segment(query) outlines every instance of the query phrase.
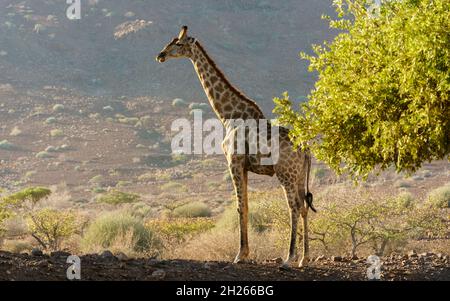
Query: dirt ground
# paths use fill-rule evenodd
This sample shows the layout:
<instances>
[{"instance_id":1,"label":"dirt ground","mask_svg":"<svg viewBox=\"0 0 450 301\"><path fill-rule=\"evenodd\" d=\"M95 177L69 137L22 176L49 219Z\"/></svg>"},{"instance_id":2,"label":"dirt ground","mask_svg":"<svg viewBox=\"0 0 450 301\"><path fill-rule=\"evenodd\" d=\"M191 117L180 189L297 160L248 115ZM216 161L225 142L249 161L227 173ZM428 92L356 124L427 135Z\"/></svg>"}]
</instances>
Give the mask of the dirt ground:
<instances>
[{"instance_id":1,"label":"dirt ground","mask_svg":"<svg viewBox=\"0 0 450 301\"><path fill-rule=\"evenodd\" d=\"M111 255L95 255L81 256L81 280L112 280L116 281L131 280L158 281L162 280L201 281L205 280L220 281L269 281L286 280L307 281L318 280L322 281L349 280L367 280L366 272L369 265L365 259L350 259L337 257L316 259L308 267L284 269L280 267L279 259L257 264L256 263L234 264L227 262L205 262L181 260L134 259L122 258ZM6 252L0 252L0 280L8 280L12 281L23 280L43 280L60 281L67 280L66 271L70 265L66 261L68 254L63 252L37 256L25 254L14 254ZM381 280L419 280L446 281L450 280L450 264L448 256L439 254L426 253L422 254L394 255L381 259Z\"/></svg>"}]
</instances>

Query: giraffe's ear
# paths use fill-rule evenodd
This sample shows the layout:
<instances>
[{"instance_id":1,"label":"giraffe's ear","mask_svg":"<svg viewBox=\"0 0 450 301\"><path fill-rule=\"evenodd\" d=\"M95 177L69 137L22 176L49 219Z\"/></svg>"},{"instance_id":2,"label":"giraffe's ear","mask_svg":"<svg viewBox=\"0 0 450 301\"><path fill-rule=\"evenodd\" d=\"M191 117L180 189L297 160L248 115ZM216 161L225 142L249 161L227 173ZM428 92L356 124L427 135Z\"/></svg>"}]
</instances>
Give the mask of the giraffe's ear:
<instances>
[{"instance_id":1,"label":"giraffe's ear","mask_svg":"<svg viewBox=\"0 0 450 301\"><path fill-rule=\"evenodd\" d=\"M181 40L185 39L187 36L187 32L188 28L187 26L183 26L179 34L178 39Z\"/></svg>"}]
</instances>

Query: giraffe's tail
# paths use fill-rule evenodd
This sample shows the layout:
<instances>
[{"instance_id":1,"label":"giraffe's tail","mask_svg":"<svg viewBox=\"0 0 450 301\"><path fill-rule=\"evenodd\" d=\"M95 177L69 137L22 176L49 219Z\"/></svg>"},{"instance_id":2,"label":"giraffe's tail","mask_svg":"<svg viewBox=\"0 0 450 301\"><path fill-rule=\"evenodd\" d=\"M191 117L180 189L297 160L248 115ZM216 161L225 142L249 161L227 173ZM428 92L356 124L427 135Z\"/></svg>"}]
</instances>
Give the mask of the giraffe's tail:
<instances>
[{"instance_id":1,"label":"giraffe's tail","mask_svg":"<svg viewBox=\"0 0 450 301\"><path fill-rule=\"evenodd\" d=\"M306 192L305 199L308 206L313 212L317 212L313 205L313 195L309 190L309 182L311 167L311 155L309 150L307 151L305 151L305 161L307 166L306 167Z\"/></svg>"}]
</instances>

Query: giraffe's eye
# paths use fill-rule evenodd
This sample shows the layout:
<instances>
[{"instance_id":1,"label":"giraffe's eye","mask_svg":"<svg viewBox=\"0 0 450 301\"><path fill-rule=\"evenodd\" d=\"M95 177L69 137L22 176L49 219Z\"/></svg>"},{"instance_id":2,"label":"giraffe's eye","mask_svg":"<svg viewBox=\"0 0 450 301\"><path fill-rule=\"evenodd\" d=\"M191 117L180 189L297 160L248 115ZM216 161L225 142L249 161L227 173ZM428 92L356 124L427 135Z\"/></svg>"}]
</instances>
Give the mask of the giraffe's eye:
<instances>
[{"instance_id":1,"label":"giraffe's eye","mask_svg":"<svg viewBox=\"0 0 450 301\"><path fill-rule=\"evenodd\" d=\"M178 43L174 44L181 47L185 45L181 43L180 43L176 42Z\"/></svg>"}]
</instances>

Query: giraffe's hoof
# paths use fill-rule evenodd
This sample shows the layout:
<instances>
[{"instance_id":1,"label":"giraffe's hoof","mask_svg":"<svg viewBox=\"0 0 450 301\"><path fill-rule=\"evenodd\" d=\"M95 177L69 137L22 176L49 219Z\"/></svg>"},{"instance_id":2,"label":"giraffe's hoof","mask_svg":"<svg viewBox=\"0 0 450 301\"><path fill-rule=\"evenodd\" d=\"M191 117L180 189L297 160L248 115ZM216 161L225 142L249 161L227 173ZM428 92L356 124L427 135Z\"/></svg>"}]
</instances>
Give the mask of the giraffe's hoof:
<instances>
[{"instance_id":1,"label":"giraffe's hoof","mask_svg":"<svg viewBox=\"0 0 450 301\"><path fill-rule=\"evenodd\" d=\"M284 261L286 262L282 262L284 263L280 265L279 270L284 271L288 271L292 269L291 262L287 261Z\"/></svg>"},{"instance_id":2,"label":"giraffe's hoof","mask_svg":"<svg viewBox=\"0 0 450 301\"><path fill-rule=\"evenodd\" d=\"M248 255L249 254L240 254L238 255L237 255L233 262L235 264L243 263L247 263L249 262Z\"/></svg>"},{"instance_id":3,"label":"giraffe's hoof","mask_svg":"<svg viewBox=\"0 0 450 301\"><path fill-rule=\"evenodd\" d=\"M234 258L236 259L232 262L235 264L240 264L249 263L250 261L246 258Z\"/></svg>"},{"instance_id":4,"label":"giraffe's hoof","mask_svg":"<svg viewBox=\"0 0 450 301\"><path fill-rule=\"evenodd\" d=\"M308 257L304 257L304 259L303 257L299 264L299 267L304 267L308 266L309 260L309 258Z\"/></svg>"}]
</instances>

